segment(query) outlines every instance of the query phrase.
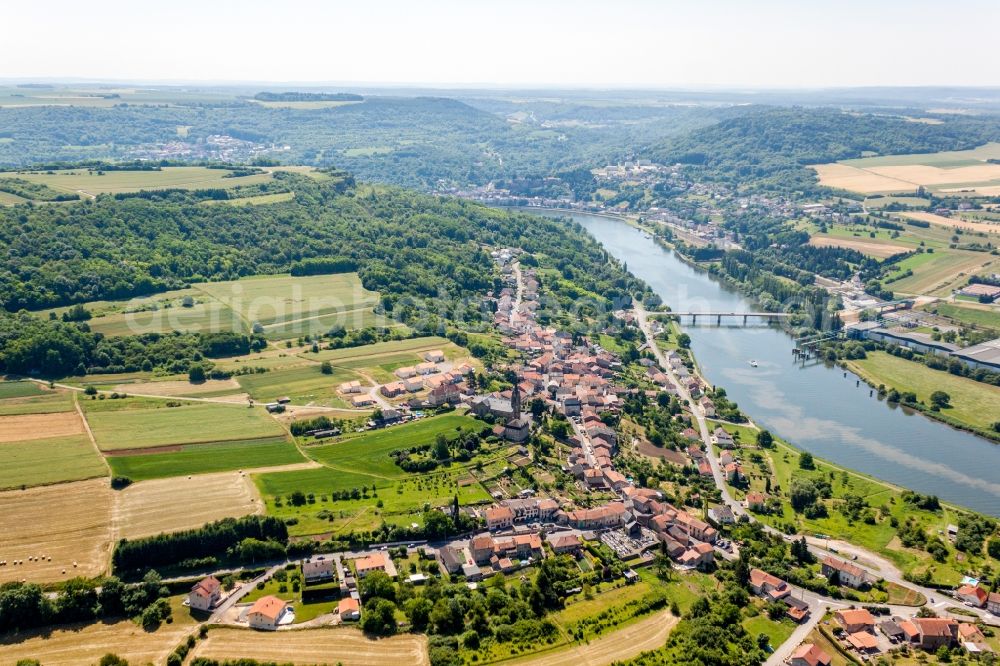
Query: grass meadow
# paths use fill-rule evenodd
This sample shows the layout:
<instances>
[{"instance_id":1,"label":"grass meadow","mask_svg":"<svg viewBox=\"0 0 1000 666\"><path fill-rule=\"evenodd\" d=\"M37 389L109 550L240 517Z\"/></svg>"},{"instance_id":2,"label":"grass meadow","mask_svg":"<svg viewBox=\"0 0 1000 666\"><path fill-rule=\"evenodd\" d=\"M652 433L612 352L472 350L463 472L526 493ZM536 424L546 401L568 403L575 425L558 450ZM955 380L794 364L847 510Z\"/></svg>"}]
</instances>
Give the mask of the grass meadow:
<instances>
[{"instance_id":1,"label":"grass meadow","mask_svg":"<svg viewBox=\"0 0 1000 666\"><path fill-rule=\"evenodd\" d=\"M235 470L292 464L306 462L297 448L283 437L240 441L190 445L180 447L175 451L106 457L107 461L115 475L127 476L135 481Z\"/></svg>"},{"instance_id":2,"label":"grass meadow","mask_svg":"<svg viewBox=\"0 0 1000 666\"><path fill-rule=\"evenodd\" d=\"M240 186L264 183L273 179L270 172L237 177L227 178L228 170L194 166L179 167L164 167L158 171L108 171L101 174L85 169L69 169L50 172L17 172L9 175L28 181L43 184L62 193L82 193L90 195L105 193L116 193L173 188L195 189L218 188L228 189Z\"/></svg>"},{"instance_id":3,"label":"grass meadow","mask_svg":"<svg viewBox=\"0 0 1000 666\"><path fill-rule=\"evenodd\" d=\"M285 431L261 408L249 408L243 405L229 405L213 403L180 403L175 407L167 407L165 402L149 400L140 401L131 398L120 401L99 401L104 403L139 404L138 408L103 409L92 401L84 401L86 416L101 451L110 451L173 446L191 444L242 440L281 436Z\"/></svg>"},{"instance_id":4,"label":"grass meadow","mask_svg":"<svg viewBox=\"0 0 1000 666\"><path fill-rule=\"evenodd\" d=\"M0 468L0 490L51 484L107 476L108 469L85 434L81 434L19 442L6 442L0 445L4 455L4 463Z\"/></svg>"}]
</instances>

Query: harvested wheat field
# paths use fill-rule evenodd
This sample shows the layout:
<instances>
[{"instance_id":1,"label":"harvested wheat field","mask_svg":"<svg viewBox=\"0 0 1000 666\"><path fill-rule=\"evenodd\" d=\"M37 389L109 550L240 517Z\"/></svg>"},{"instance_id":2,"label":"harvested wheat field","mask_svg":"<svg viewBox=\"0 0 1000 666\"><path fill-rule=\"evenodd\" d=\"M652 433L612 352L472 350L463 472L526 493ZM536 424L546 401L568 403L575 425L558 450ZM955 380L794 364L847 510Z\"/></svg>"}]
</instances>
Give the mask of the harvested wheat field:
<instances>
[{"instance_id":1,"label":"harvested wheat field","mask_svg":"<svg viewBox=\"0 0 1000 666\"><path fill-rule=\"evenodd\" d=\"M1000 178L1000 165L987 163L982 164L949 168L942 168L937 166L921 164L874 166L865 167L864 170L884 177L924 186L949 185L959 185L969 183L997 184L993 182Z\"/></svg>"},{"instance_id":2,"label":"harvested wheat field","mask_svg":"<svg viewBox=\"0 0 1000 666\"><path fill-rule=\"evenodd\" d=\"M263 506L249 477L238 472L222 472L151 480L135 483L116 494L114 512L117 538L134 538L199 527L207 523L227 517L237 517L263 511Z\"/></svg>"},{"instance_id":3,"label":"harvested wheat field","mask_svg":"<svg viewBox=\"0 0 1000 666\"><path fill-rule=\"evenodd\" d=\"M815 236L810 239L809 244L818 247L836 247L852 249L878 259L884 259L902 253L909 252L910 248L905 246L858 239L839 238L823 236Z\"/></svg>"},{"instance_id":4,"label":"harvested wheat field","mask_svg":"<svg viewBox=\"0 0 1000 666\"><path fill-rule=\"evenodd\" d=\"M617 631L611 632L584 645L578 645L568 648L560 648L537 655L501 662L505 664L516 664L520 666L605 666L614 662L629 659L645 651L657 649L663 646L669 633L680 620L665 610Z\"/></svg>"},{"instance_id":5,"label":"harvested wheat field","mask_svg":"<svg viewBox=\"0 0 1000 666\"><path fill-rule=\"evenodd\" d=\"M29 441L35 439L54 438L80 434L84 432L83 425L80 417L76 411L45 414L27 414L0 416L0 443Z\"/></svg>"},{"instance_id":6,"label":"harvested wheat field","mask_svg":"<svg viewBox=\"0 0 1000 666\"><path fill-rule=\"evenodd\" d=\"M424 636L404 635L375 640L370 639L354 628L325 628L272 632L257 632L241 629L218 628L210 630L207 638L199 642L192 652L193 656L220 659L254 658L260 661L290 662L303 665L340 663L344 666L378 666L395 663L415 666L429 664Z\"/></svg>"},{"instance_id":7,"label":"harvested wheat field","mask_svg":"<svg viewBox=\"0 0 1000 666\"><path fill-rule=\"evenodd\" d=\"M174 623L162 625L156 632L147 632L135 623L126 621L110 624L97 623L76 628L61 628L45 632L29 632L23 635L18 642L0 643L0 652L3 656L3 665L12 664L21 659L36 659L46 666L76 666L80 664L96 664L105 654L114 653L134 664L165 664L168 655L195 629L192 623L179 622L178 613L174 612Z\"/></svg>"},{"instance_id":8,"label":"harvested wheat field","mask_svg":"<svg viewBox=\"0 0 1000 666\"><path fill-rule=\"evenodd\" d=\"M188 381L172 380L130 383L120 384L114 387L114 391L137 395L176 396L183 396L226 391L240 392L242 390L237 380L231 379L215 380L210 379L199 383L192 383Z\"/></svg>"},{"instance_id":9,"label":"harvested wheat field","mask_svg":"<svg viewBox=\"0 0 1000 666\"><path fill-rule=\"evenodd\" d=\"M951 228L959 228L966 230L988 233L1000 233L1000 224L991 224L979 222L970 222L955 218L947 217L933 213L925 212L904 212L899 214L907 218L927 222L936 225Z\"/></svg>"},{"instance_id":10,"label":"harvested wheat field","mask_svg":"<svg viewBox=\"0 0 1000 666\"><path fill-rule=\"evenodd\" d=\"M870 171L838 163L813 165L809 167L817 172L818 180L820 185L867 194L894 192L907 192L917 190L917 185L909 182L874 173Z\"/></svg>"},{"instance_id":11,"label":"harvested wheat field","mask_svg":"<svg viewBox=\"0 0 1000 666\"><path fill-rule=\"evenodd\" d=\"M26 579L40 583L64 580L77 576L94 576L106 571L112 545L111 520L112 491L106 478L83 481L0 493L0 561L7 561L6 565L0 565L0 582ZM23 560L22 564L12 564L16 560Z\"/></svg>"}]
</instances>

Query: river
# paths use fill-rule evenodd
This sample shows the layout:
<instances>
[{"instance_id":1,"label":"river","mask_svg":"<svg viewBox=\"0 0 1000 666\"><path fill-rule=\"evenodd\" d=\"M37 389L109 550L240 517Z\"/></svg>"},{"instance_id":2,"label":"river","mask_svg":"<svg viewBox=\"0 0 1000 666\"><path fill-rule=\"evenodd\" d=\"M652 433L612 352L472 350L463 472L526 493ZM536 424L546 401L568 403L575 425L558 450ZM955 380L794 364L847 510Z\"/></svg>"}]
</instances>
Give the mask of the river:
<instances>
[{"instance_id":1,"label":"river","mask_svg":"<svg viewBox=\"0 0 1000 666\"><path fill-rule=\"evenodd\" d=\"M803 449L839 465L994 516L1000 516L1000 445L871 397L869 387L850 372L820 363L802 364L792 360L793 338L776 328L764 326L717 326L714 321L684 326L691 337L694 354L706 380L725 388L728 395L757 423ZM753 302L681 260L671 251L660 247L640 231L612 218L583 214L572 214L611 254L626 263L631 273L646 281L674 311L754 311ZM751 367L750 360L757 360L758 368Z\"/></svg>"}]
</instances>

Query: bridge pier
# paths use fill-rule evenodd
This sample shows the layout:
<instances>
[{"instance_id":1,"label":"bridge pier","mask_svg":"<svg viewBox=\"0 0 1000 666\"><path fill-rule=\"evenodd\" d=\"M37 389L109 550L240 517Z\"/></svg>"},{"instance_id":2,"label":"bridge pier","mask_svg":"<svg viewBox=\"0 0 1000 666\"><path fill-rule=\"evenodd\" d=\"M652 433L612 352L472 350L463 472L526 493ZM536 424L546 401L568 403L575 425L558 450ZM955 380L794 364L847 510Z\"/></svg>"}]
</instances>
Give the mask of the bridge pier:
<instances>
[{"instance_id":1,"label":"bridge pier","mask_svg":"<svg viewBox=\"0 0 1000 666\"><path fill-rule=\"evenodd\" d=\"M720 313L717 317L717 325L720 326L721 326L722 315Z\"/></svg>"},{"instance_id":2,"label":"bridge pier","mask_svg":"<svg viewBox=\"0 0 1000 666\"><path fill-rule=\"evenodd\" d=\"M692 325L695 325L697 320L697 314L692 313Z\"/></svg>"},{"instance_id":3,"label":"bridge pier","mask_svg":"<svg viewBox=\"0 0 1000 666\"><path fill-rule=\"evenodd\" d=\"M748 320L748 315L744 315L743 318L743 324L746 325Z\"/></svg>"}]
</instances>

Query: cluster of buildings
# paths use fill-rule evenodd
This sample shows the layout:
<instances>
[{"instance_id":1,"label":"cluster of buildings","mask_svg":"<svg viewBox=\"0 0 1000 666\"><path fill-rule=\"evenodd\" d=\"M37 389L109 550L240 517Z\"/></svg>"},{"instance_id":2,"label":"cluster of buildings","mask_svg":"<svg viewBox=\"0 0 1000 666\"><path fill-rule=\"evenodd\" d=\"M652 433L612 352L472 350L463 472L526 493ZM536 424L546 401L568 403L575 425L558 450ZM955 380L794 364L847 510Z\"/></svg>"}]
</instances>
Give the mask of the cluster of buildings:
<instances>
[{"instance_id":1,"label":"cluster of buildings","mask_svg":"<svg viewBox=\"0 0 1000 666\"><path fill-rule=\"evenodd\" d=\"M270 154L291 151L290 146L286 145L257 143L236 138L229 135L210 135L200 140L178 140L138 146L129 150L127 156L131 159L154 160L171 160L175 159L194 160L206 160L239 163L249 163L255 158Z\"/></svg>"},{"instance_id":2,"label":"cluster of buildings","mask_svg":"<svg viewBox=\"0 0 1000 666\"><path fill-rule=\"evenodd\" d=\"M808 619L810 612L808 604L802 600L792 595L792 589L787 582L762 570L754 568L750 572L750 586L754 593L769 602L782 603L786 606L786 614L793 620L800 623Z\"/></svg>"},{"instance_id":3,"label":"cluster of buildings","mask_svg":"<svg viewBox=\"0 0 1000 666\"><path fill-rule=\"evenodd\" d=\"M424 361L418 364L399 368L394 371L396 380L377 387L364 386L359 380L345 381L337 387L339 394L355 408L369 407L382 400L400 399L412 396L407 402L407 406L415 408L428 407L435 407L445 404L456 404L469 396L467 378L475 372L474 366L466 362L455 366L447 363L443 350L431 350L424 353ZM381 399L375 395L376 389Z\"/></svg>"},{"instance_id":4,"label":"cluster of buildings","mask_svg":"<svg viewBox=\"0 0 1000 666\"><path fill-rule=\"evenodd\" d=\"M869 321L856 323L845 328L850 336L905 347L924 354L931 354L956 359L971 369L982 369L992 372L1000 372L1000 338L963 348L943 340L936 340L929 334L918 332L912 332L900 327L887 328L878 322Z\"/></svg>"}]
</instances>

